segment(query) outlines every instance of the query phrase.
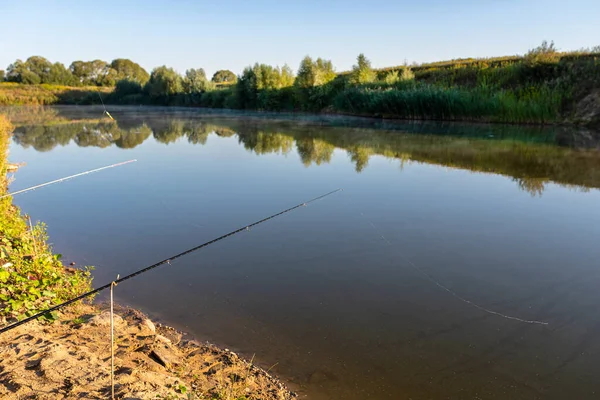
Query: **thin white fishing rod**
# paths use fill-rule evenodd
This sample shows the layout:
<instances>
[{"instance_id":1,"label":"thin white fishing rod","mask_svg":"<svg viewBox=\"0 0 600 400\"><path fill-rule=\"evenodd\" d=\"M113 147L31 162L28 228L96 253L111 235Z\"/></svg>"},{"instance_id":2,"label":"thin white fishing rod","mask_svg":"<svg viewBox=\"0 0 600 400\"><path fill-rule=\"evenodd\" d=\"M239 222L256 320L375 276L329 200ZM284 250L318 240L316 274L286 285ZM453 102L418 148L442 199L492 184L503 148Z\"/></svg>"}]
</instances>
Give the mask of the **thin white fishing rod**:
<instances>
[{"instance_id":1,"label":"thin white fishing rod","mask_svg":"<svg viewBox=\"0 0 600 400\"><path fill-rule=\"evenodd\" d=\"M107 169L135 162L138 160L133 159L127 161L118 163L103 167L87 171L55 180L37 185L24 189L14 192L10 193L0 196L0 199L7 197L12 196L23 193L53 184L58 183L81 176Z\"/></svg>"},{"instance_id":2,"label":"thin white fishing rod","mask_svg":"<svg viewBox=\"0 0 600 400\"><path fill-rule=\"evenodd\" d=\"M457 299L477 309L486 313L507 319L530 324L549 325L545 322L536 320L528 320L517 317L504 314L481 306L461 296L435 279L420 267L414 263L398 249L398 254L412 267L428 280ZM393 245L379 230L371 221L366 218L362 212L360 214L366 219L375 231L388 245Z\"/></svg>"}]
</instances>

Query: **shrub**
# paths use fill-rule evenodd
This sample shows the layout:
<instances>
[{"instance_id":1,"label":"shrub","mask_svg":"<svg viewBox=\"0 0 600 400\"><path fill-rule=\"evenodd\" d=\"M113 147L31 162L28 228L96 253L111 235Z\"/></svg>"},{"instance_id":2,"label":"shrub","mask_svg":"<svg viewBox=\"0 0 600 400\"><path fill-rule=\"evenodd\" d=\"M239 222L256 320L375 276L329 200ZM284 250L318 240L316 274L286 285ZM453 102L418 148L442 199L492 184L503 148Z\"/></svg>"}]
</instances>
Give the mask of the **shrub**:
<instances>
[{"instance_id":1,"label":"shrub","mask_svg":"<svg viewBox=\"0 0 600 400\"><path fill-rule=\"evenodd\" d=\"M91 285L91 278L88 271L77 270L71 273L66 271L60 261L60 255L53 255L48 245L44 224L28 225L12 202L10 196L0 199L0 320L21 319L78 295L90 289ZM7 118L0 114L0 194L6 193L7 151L9 137L12 127ZM57 315L53 313L46 319L55 319Z\"/></svg>"}]
</instances>

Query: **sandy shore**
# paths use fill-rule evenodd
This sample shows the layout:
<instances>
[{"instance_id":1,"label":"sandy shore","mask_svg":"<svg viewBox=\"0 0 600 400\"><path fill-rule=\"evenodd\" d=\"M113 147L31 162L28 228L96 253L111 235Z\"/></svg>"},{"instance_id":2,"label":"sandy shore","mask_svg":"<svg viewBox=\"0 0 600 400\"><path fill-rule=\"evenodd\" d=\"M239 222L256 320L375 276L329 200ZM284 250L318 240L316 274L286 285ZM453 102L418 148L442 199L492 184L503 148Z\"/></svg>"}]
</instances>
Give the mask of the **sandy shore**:
<instances>
[{"instance_id":1,"label":"sandy shore","mask_svg":"<svg viewBox=\"0 0 600 400\"><path fill-rule=\"evenodd\" d=\"M171 399L284 400L297 398L277 378L228 350L186 339L184 334L171 328L155 324L139 311L120 308L115 311L115 399ZM108 399L111 393L110 374L110 318L106 307L79 304L62 313L59 321L49 324L34 321L0 335L0 398L15 399Z\"/></svg>"}]
</instances>

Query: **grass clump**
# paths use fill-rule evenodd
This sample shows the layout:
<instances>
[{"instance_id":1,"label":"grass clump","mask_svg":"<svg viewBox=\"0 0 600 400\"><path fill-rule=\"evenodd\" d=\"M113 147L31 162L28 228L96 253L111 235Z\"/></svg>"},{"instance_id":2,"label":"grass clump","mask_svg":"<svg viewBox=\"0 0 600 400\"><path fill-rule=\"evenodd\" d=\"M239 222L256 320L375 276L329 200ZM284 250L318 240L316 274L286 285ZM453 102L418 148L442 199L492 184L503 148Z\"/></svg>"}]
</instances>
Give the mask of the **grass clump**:
<instances>
[{"instance_id":1,"label":"grass clump","mask_svg":"<svg viewBox=\"0 0 600 400\"><path fill-rule=\"evenodd\" d=\"M76 296L90 289L91 285L91 278L89 270L66 270L60 260L60 255L53 254L47 240L45 225L38 223L34 225L20 214L20 210L12 204L11 196L0 199L0 326L15 319L19 320ZM7 158L9 138L13 128L6 116L0 115L0 196L6 194L8 185L7 174L8 163ZM57 314L48 314L47 320L57 319Z\"/></svg>"}]
</instances>

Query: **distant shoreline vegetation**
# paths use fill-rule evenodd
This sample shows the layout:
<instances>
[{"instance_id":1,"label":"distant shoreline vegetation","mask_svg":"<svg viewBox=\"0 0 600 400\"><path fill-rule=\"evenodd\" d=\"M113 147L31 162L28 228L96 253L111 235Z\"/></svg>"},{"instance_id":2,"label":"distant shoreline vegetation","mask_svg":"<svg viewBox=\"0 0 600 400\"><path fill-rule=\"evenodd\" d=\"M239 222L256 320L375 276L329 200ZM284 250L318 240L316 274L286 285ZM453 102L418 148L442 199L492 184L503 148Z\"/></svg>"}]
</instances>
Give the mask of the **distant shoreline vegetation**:
<instances>
[{"instance_id":1,"label":"distant shoreline vegetation","mask_svg":"<svg viewBox=\"0 0 600 400\"><path fill-rule=\"evenodd\" d=\"M280 67L257 63L244 69L239 76L228 70L217 71L209 80L202 68L187 70L183 76L165 66L155 68L150 74L132 60L118 59L109 63L99 60L73 62L69 67L35 56L23 61L18 60L0 74L0 105L57 104L100 104L100 97L108 104L185 106L274 111L299 111L336 113L386 118L544 124L565 123L600 124L600 47L570 52L558 52L552 43L544 42L524 55L483 59L464 59L416 65L407 65L373 70L369 61L362 53L350 72L336 72L331 61L319 58L304 57L295 75L289 66Z\"/></svg>"}]
</instances>

